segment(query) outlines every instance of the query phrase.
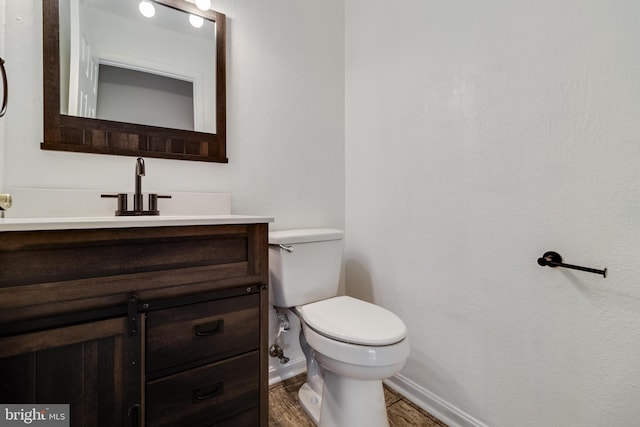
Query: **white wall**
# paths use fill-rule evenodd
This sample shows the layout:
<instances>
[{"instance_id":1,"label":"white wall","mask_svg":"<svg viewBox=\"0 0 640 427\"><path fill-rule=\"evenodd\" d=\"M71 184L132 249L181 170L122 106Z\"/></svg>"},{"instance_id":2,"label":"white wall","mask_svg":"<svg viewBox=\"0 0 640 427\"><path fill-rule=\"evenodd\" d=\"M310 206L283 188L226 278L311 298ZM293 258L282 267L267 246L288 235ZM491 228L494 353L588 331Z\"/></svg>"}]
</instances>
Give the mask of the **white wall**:
<instances>
[{"instance_id":1,"label":"white wall","mask_svg":"<svg viewBox=\"0 0 640 427\"><path fill-rule=\"evenodd\" d=\"M102 119L151 125L177 129L194 130L194 87L192 82L129 68L100 64L97 91L96 117Z\"/></svg>"},{"instance_id":2,"label":"white wall","mask_svg":"<svg viewBox=\"0 0 640 427\"><path fill-rule=\"evenodd\" d=\"M154 159L147 159L143 190L165 192L179 191L230 192L232 196L232 212L274 216L273 229L315 226L344 227L344 59L343 2L339 0L324 1L321 10L315 3L286 0L263 1L259 0L214 0L213 8L227 15L227 70L228 164ZM7 10L0 24L6 21L7 31L0 44L4 43L12 94L9 112L0 122L7 128L4 143L5 158L1 168L4 178L4 187L95 189L113 191L132 191L135 157L67 153L39 150L43 137L42 114L41 0L6 1L0 0L0 10Z\"/></svg>"},{"instance_id":3,"label":"white wall","mask_svg":"<svg viewBox=\"0 0 640 427\"><path fill-rule=\"evenodd\" d=\"M181 191L228 191L232 193L233 212L270 215L276 218L273 228L287 228L299 226L343 226L344 206L344 116L343 7L339 0L327 2L320 15L315 5L282 0L273 2L217 0L212 6L227 15L228 47L227 63L228 83L228 164L154 159L147 159L147 171L142 190ZM42 107L41 0L0 1L6 8L7 33L4 42L11 76L12 106L5 119L6 133L4 170L6 187L104 189L116 191L133 188L134 157L68 153L39 150L42 139ZM326 26L327 19L339 26Z\"/></svg>"},{"instance_id":4,"label":"white wall","mask_svg":"<svg viewBox=\"0 0 640 427\"><path fill-rule=\"evenodd\" d=\"M410 331L412 354L397 383L409 387L428 403L457 412L458 420L494 426L631 426L640 421L640 282L640 36L640 3L635 0L572 0L558 1L492 0L480 2L407 0L402 2L346 0L346 291L388 307L405 320ZM558 250L569 263L609 269L609 277L538 266L535 260L547 250Z\"/></svg>"}]
</instances>

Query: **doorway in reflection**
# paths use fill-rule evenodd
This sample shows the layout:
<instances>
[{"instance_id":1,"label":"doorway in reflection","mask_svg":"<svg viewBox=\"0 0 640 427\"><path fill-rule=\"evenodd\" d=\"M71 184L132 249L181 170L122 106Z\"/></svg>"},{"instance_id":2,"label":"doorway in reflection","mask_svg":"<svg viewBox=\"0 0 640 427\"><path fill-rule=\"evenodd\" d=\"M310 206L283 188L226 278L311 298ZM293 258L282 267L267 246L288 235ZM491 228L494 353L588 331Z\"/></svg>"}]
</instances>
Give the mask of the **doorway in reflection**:
<instances>
[{"instance_id":1,"label":"doorway in reflection","mask_svg":"<svg viewBox=\"0 0 640 427\"><path fill-rule=\"evenodd\" d=\"M101 119L126 122L132 117L136 117L139 124L156 126L187 130L194 130L194 113L193 82L152 73L104 64L100 64L98 76L96 118Z\"/></svg>"}]
</instances>

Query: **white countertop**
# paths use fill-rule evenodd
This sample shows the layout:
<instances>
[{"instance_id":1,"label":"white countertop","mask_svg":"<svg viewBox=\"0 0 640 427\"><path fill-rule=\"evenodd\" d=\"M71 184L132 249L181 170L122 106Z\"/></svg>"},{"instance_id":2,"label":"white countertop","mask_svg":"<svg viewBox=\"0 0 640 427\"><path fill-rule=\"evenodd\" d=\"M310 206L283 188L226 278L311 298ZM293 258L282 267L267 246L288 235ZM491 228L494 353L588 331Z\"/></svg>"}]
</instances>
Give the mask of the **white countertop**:
<instances>
[{"instance_id":1,"label":"white countertop","mask_svg":"<svg viewBox=\"0 0 640 427\"><path fill-rule=\"evenodd\" d=\"M0 232L17 231L80 229L113 228L148 227L174 226L207 225L247 224L260 223L269 223L274 221L273 217L245 215L218 215L148 216L72 217L19 218L0 218Z\"/></svg>"}]
</instances>

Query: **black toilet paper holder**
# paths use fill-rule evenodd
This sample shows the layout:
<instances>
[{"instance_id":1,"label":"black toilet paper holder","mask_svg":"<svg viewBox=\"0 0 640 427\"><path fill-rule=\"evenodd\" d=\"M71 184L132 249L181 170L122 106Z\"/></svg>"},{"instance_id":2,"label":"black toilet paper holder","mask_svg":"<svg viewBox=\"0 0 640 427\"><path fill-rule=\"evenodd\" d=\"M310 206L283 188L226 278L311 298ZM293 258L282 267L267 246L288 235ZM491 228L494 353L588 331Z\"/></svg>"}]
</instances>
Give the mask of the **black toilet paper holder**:
<instances>
[{"instance_id":1,"label":"black toilet paper holder","mask_svg":"<svg viewBox=\"0 0 640 427\"><path fill-rule=\"evenodd\" d=\"M538 258L537 262L541 266L557 267L561 267L578 270L601 275L606 279L607 271L607 267L603 270L563 263L561 255L553 251L549 251L544 253L542 257Z\"/></svg>"}]
</instances>

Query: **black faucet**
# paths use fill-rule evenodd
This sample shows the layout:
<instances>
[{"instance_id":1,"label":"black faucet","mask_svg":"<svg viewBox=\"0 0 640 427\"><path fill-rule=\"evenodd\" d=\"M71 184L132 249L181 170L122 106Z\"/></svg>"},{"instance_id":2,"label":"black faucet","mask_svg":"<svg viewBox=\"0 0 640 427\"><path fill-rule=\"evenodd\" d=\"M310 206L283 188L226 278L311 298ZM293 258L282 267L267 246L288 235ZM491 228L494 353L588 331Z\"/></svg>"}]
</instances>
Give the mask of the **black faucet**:
<instances>
[{"instance_id":1,"label":"black faucet","mask_svg":"<svg viewBox=\"0 0 640 427\"><path fill-rule=\"evenodd\" d=\"M159 215L159 211L157 207L157 199L162 198L171 198L171 195L159 195L155 193L150 193L148 196L148 209L144 210L143 204L142 181L142 177L145 176L145 164L143 158L137 158L135 172L135 191L133 197L133 210L128 210L128 197L127 193L109 194L102 194L101 197L106 198L118 198L118 208L115 212L115 216L140 216L145 215L150 216L155 215Z\"/></svg>"},{"instance_id":2,"label":"black faucet","mask_svg":"<svg viewBox=\"0 0 640 427\"><path fill-rule=\"evenodd\" d=\"M133 210L137 212L143 211L143 205L142 182L142 177L145 176L145 164L143 158L137 158L136 164L135 175L135 190L133 202Z\"/></svg>"}]
</instances>

